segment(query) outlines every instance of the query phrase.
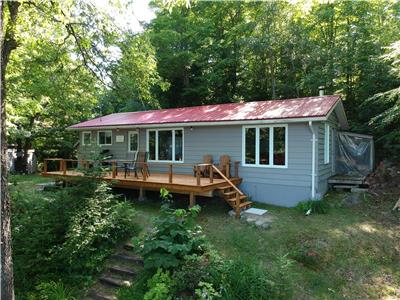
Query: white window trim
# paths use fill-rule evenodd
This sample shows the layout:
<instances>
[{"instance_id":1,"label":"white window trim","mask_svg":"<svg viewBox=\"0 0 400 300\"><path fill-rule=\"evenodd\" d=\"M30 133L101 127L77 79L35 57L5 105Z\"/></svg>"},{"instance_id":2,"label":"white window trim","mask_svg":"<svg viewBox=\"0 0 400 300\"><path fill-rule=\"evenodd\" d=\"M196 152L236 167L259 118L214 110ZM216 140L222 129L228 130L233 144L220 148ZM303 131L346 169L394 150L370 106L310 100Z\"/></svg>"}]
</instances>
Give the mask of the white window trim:
<instances>
[{"instance_id":1,"label":"white window trim","mask_svg":"<svg viewBox=\"0 0 400 300\"><path fill-rule=\"evenodd\" d=\"M172 145L173 143L172 152L172 160L161 160L155 159L157 160L152 160L148 159L149 162L173 163L184 163L184 136L185 136L184 132L184 128L165 128L160 129L158 128L156 129L147 129L146 132L146 150L149 154L149 133L152 131L156 132L155 137L155 155L157 159L158 157L158 132L161 131L172 131ZM182 160L180 161L175 160L175 131L177 130L181 130L182 132Z\"/></svg>"},{"instance_id":2,"label":"white window trim","mask_svg":"<svg viewBox=\"0 0 400 300\"><path fill-rule=\"evenodd\" d=\"M100 146L111 146L112 144L113 137L112 130L101 130L97 132L97 144ZM111 134L111 143L109 144L100 144L100 140L99 137L101 132L110 132Z\"/></svg>"},{"instance_id":3,"label":"white window trim","mask_svg":"<svg viewBox=\"0 0 400 300\"><path fill-rule=\"evenodd\" d=\"M131 153L139 151L139 133L136 129L135 131L128 131L128 152ZM130 148L131 138L131 134L136 134L137 136L137 149L132 151Z\"/></svg>"},{"instance_id":4,"label":"white window trim","mask_svg":"<svg viewBox=\"0 0 400 300\"><path fill-rule=\"evenodd\" d=\"M92 141L92 132L90 131L83 131L82 134L82 146L90 146ZM90 134L90 142L87 144L85 144L84 137L85 134L88 134L86 133Z\"/></svg>"},{"instance_id":5,"label":"white window trim","mask_svg":"<svg viewBox=\"0 0 400 300\"><path fill-rule=\"evenodd\" d=\"M270 168L279 168L283 169L288 168L288 124L279 124L275 125L260 125L256 126L248 125L242 127L242 166L247 167ZM273 165L273 144L274 132L273 127L285 127L285 165ZM256 164L246 164L246 150L245 148L246 144L246 140L245 136L247 128L256 128L256 137L255 135L256 143L256 151L255 155L256 160ZM259 136L260 128L269 128L269 164L267 165L259 163Z\"/></svg>"},{"instance_id":6,"label":"white window trim","mask_svg":"<svg viewBox=\"0 0 400 300\"><path fill-rule=\"evenodd\" d=\"M330 162L330 132L331 130L330 125L329 123L325 123L324 128L324 164L329 164Z\"/></svg>"}]
</instances>

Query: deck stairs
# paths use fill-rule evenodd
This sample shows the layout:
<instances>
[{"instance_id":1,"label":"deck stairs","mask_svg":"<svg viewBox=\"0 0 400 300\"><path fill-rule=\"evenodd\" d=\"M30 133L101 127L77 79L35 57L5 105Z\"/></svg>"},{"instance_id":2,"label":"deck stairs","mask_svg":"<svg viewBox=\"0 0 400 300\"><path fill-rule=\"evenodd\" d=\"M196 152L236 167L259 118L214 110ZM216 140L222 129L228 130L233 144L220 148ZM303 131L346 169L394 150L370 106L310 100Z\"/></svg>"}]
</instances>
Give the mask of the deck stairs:
<instances>
[{"instance_id":1,"label":"deck stairs","mask_svg":"<svg viewBox=\"0 0 400 300\"><path fill-rule=\"evenodd\" d=\"M235 212L236 218L240 218L240 212L245 209L250 208L253 202L248 200L248 196L243 193L237 186L234 182L233 182L227 177L217 168L213 165L212 165L215 172L217 172L225 181L227 183L217 188L219 191L222 198L233 208Z\"/></svg>"}]
</instances>

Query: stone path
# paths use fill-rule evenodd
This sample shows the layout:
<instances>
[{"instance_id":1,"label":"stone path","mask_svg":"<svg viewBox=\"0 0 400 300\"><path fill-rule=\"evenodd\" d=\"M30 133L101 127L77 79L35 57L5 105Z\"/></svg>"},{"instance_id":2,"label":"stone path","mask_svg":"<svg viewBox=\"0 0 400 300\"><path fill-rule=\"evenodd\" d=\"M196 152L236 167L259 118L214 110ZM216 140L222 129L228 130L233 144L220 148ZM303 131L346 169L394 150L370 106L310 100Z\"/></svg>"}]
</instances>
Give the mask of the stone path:
<instances>
[{"instance_id":1,"label":"stone path","mask_svg":"<svg viewBox=\"0 0 400 300\"><path fill-rule=\"evenodd\" d=\"M277 219L277 217L272 215L272 214L265 210L262 213L262 210L258 210L256 213L252 213L251 209L240 212L241 213L240 220L246 223L263 229L267 229L270 228L271 224ZM234 216L235 212L233 210L229 212L229 215Z\"/></svg>"},{"instance_id":2,"label":"stone path","mask_svg":"<svg viewBox=\"0 0 400 300\"><path fill-rule=\"evenodd\" d=\"M116 300L116 289L120 287L129 286L132 284L138 271L143 268L143 260L132 252L133 246L129 243L127 243L120 248L112 255L111 255L106 264L106 268L100 276L98 280L88 291L85 299L102 300Z\"/></svg>"}]
</instances>

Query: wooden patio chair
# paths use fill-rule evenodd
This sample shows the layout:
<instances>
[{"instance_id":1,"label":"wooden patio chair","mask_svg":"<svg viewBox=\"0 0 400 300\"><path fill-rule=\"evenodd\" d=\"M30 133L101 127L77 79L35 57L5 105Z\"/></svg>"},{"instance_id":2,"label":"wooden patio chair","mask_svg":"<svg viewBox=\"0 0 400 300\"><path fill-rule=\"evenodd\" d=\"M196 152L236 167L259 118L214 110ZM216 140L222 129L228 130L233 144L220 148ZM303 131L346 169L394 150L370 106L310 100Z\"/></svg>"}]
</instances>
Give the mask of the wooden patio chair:
<instances>
[{"instance_id":1,"label":"wooden patio chair","mask_svg":"<svg viewBox=\"0 0 400 300\"><path fill-rule=\"evenodd\" d=\"M132 158L130 162L128 161L123 162L119 162L117 161L116 171L116 175L118 175L118 171L121 170L125 171L124 172L124 176L126 179L127 173L127 168L132 167L137 159L138 151L134 151L133 153L132 151Z\"/></svg>"},{"instance_id":2,"label":"wooden patio chair","mask_svg":"<svg viewBox=\"0 0 400 300\"><path fill-rule=\"evenodd\" d=\"M230 178L230 168L228 169L228 165L230 166L230 161L231 163L230 156L228 155L221 155L219 160L219 164L216 165L216 166L223 174L229 178ZM229 170L229 174L228 175L228 170Z\"/></svg>"},{"instance_id":3,"label":"wooden patio chair","mask_svg":"<svg viewBox=\"0 0 400 300\"><path fill-rule=\"evenodd\" d=\"M202 177L208 177L209 175L209 167L207 166L201 166L200 169L200 173ZM206 164L212 164L213 162L213 156L208 154L203 156L203 163ZM196 178L196 166L194 166L193 172L194 170L194 175Z\"/></svg>"},{"instance_id":4,"label":"wooden patio chair","mask_svg":"<svg viewBox=\"0 0 400 300\"><path fill-rule=\"evenodd\" d=\"M129 174L132 170L135 174L135 177L138 178L138 170L139 172L139 169L143 176L144 164L145 162L146 164L148 157L148 152L144 152L140 151L138 152L137 153L137 157L132 166L127 166L125 170L125 179L127 174L129 175ZM147 176L150 176L150 173L148 169L147 170Z\"/></svg>"}]
</instances>

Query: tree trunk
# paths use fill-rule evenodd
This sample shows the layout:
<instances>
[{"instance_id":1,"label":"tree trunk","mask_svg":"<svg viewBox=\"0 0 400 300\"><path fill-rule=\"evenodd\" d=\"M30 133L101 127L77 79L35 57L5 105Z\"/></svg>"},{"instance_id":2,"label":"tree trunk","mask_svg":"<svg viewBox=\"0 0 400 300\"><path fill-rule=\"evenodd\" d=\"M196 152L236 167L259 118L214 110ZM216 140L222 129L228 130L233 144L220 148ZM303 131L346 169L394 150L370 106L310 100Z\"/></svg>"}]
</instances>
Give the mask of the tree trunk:
<instances>
[{"instance_id":1,"label":"tree trunk","mask_svg":"<svg viewBox=\"0 0 400 300\"><path fill-rule=\"evenodd\" d=\"M1 260L1 299L14 300L13 272L11 244L10 199L8 191L7 149L6 126L6 110L5 99L6 95L5 76L6 69L11 52L18 46L15 39L15 28L20 2L5 2L1 1L0 6L0 26L1 38L0 42L1 50L1 80L0 84L1 120L0 136L1 150L1 168L0 166L1 178L0 193L1 199ZM6 29L3 28L4 6L7 5L9 12L9 18Z\"/></svg>"}]
</instances>

